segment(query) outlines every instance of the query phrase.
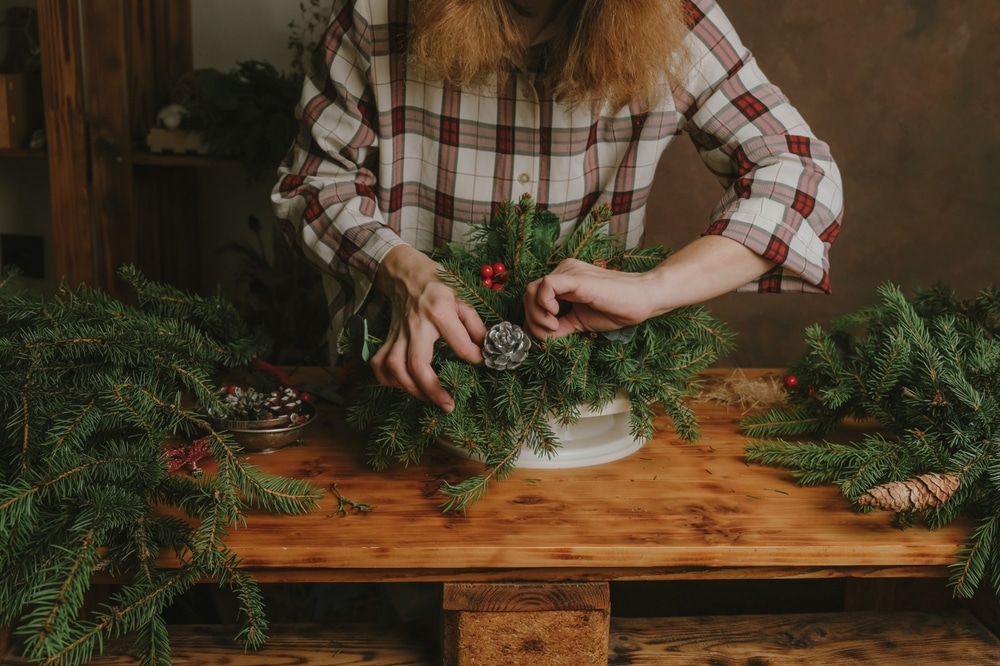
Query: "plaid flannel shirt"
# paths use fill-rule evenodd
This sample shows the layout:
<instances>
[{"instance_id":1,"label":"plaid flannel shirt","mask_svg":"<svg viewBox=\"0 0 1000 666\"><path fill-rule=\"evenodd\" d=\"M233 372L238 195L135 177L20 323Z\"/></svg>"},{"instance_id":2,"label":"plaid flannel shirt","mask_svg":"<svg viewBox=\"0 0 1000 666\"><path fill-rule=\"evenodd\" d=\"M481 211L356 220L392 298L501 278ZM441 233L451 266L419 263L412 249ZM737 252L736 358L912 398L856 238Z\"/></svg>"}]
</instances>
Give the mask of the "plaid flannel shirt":
<instances>
[{"instance_id":1,"label":"plaid flannel shirt","mask_svg":"<svg viewBox=\"0 0 1000 666\"><path fill-rule=\"evenodd\" d=\"M685 80L651 110L595 111L585 104L570 108L553 101L551 92L530 70L513 72L507 83L492 90L459 90L405 76L408 0L334 0L331 20L303 88L300 135L281 166L271 200L280 226L294 246L323 270L334 337L341 331L345 317L361 307L383 255L402 242L426 251L447 242L465 242L469 225L491 214L496 203L528 194L562 220L565 235L600 202L612 208L611 233L622 235L630 248L642 242L646 207L659 157L676 135L687 133L725 188L705 233L731 237L778 266L741 290L829 292L828 251L840 228L843 184L827 145L815 137L802 117L761 71L715 0L687 0L693 68Z\"/></svg>"}]
</instances>

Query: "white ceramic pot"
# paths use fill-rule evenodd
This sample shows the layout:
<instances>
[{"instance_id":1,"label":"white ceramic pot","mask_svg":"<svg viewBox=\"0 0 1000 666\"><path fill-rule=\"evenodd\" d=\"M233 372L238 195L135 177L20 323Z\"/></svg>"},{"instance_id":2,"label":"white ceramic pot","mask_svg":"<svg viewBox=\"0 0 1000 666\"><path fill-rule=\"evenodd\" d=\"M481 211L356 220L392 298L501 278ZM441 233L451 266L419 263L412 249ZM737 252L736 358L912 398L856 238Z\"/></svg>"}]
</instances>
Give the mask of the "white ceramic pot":
<instances>
[{"instance_id":1,"label":"white ceramic pot","mask_svg":"<svg viewBox=\"0 0 1000 666\"><path fill-rule=\"evenodd\" d=\"M629 431L630 404L626 394L621 393L600 411L587 407L581 408L579 420L574 424L563 426L551 418L552 429L561 446L551 458L523 447L516 461L517 467L532 469L554 469L592 466L620 459L638 451L645 444L643 440L634 438ZM478 458L476 453L447 440L441 440L440 445L452 452L463 457Z\"/></svg>"}]
</instances>

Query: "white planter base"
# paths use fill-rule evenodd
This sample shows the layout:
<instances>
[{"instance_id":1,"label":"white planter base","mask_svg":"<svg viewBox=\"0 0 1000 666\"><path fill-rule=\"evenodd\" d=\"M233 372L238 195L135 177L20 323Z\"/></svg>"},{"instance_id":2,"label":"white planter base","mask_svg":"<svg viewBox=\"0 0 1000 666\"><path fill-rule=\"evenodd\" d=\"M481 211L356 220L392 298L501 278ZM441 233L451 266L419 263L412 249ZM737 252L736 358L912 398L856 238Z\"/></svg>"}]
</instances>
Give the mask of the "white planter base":
<instances>
[{"instance_id":1,"label":"white planter base","mask_svg":"<svg viewBox=\"0 0 1000 666\"><path fill-rule=\"evenodd\" d=\"M551 425L561 446L552 457L547 457L523 447L516 461L517 467L531 469L555 469L594 466L620 459L637 452L645 444L643 440L634 438L629 431L630 405L627 396L621 394L599 412L588 409L581 409L580 420L576 423L565 427L553 420ZM440 440L439 445L457 455L469 458L480 459L475 452L446 440Z\"/></svg>"}]
</instances>

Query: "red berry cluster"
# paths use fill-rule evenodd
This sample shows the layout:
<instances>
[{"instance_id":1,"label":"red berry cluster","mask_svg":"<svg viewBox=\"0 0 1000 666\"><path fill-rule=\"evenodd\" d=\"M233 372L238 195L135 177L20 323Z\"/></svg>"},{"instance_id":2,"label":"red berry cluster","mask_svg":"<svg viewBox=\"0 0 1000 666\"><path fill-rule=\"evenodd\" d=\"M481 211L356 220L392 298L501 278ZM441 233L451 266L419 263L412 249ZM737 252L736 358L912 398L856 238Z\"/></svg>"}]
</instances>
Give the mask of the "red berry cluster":
<instances>
[{"instance_id":1,"label":"red berry cluster","mask_svg":"<svg viewBox=\"0 0 1000 666\"><path fill-rule=\"evenodd\" d=\"M482 283L485 287L498 291L503 291L503 284L508 279L509 274L505 265L501 262L497 262L493 264L485 264L480 268L480 272Z\"/></svg>"},{"instance_id":2,"label":"red berry cluster","mask_svg":"<svg viewBox=\"0 0 1000 666\"><path fill-rule=\"evenodd\" d=\"M604 259L594 259L592 264L601 268L609 269L608 262ZM619 267L615 266L611 266L609 270L620 271Z\"/></svg>"}]
</instances>

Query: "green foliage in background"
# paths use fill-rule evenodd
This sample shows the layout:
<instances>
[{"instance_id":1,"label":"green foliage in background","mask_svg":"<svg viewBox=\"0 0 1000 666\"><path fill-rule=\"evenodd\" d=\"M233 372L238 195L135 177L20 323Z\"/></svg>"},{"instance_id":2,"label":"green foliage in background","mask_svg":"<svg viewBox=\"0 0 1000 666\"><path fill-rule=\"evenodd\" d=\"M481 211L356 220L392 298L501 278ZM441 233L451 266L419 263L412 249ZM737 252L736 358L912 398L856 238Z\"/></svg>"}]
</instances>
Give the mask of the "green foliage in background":
<instances>
[{"instance_id":1,"label":"green foliage in background","mask_svg":"<svg viewBox=\"0 0 1000 666\"><path fill-rule=\"evenodd\" d=\"M239 63L233 71L225 72L209 69L195 71L195 102L189 105L181 123L181 129L199 132L206 141L211 156L222 159L237 159L242 163L251 178L271 177L292 143L298 127L294 112L301 90L301 76L284 74L267 62L252 60Z\"/></svg>"}]
</instances>

